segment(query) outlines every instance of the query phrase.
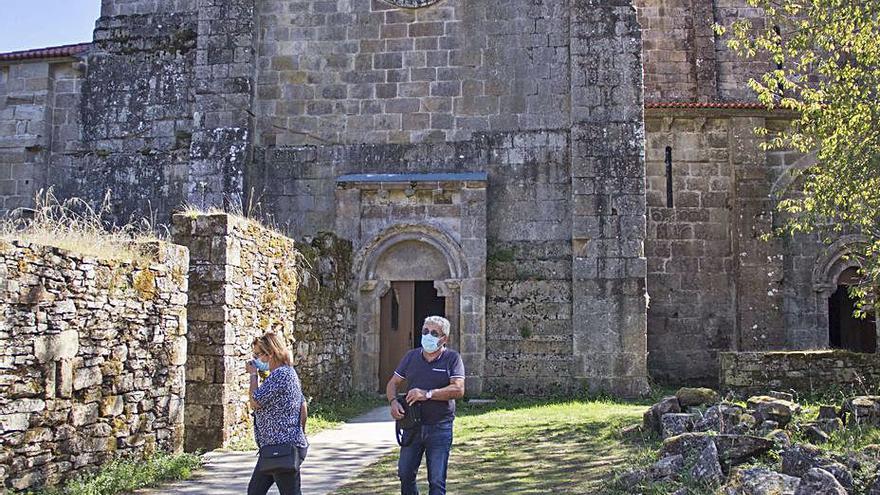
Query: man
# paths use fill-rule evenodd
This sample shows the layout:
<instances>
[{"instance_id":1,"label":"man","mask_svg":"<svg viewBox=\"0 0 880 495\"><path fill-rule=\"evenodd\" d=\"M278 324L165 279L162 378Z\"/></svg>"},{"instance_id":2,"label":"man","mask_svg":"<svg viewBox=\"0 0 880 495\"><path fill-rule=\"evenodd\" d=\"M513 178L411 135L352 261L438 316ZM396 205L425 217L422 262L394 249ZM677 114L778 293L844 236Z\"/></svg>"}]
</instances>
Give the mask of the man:
<instances>
[{"instance_id":1,"label":"man","mask_svg":"<svg viewBox=\"0 0 880 495\"><path fill-rule=\"evenodd\" d=\"M386 396L389 401L392 417L397 420L404 416L404 410L397 398L398 387L405 381L409 384L409 390L404 400L411 406L418 404L421 409L421 431L416 432L412 442L407 446L401 447L398 469L402 495L418 495L416 476L423 454L426 458L430 495L445 495L448 460L452 442L455 411L455 399L464 397L465 370L460 354L445 347L449 339L450 323L446 318L430 315L423 324L421 346L408 352L403 358L386 386Z\"/></svg>"}]
</instances>

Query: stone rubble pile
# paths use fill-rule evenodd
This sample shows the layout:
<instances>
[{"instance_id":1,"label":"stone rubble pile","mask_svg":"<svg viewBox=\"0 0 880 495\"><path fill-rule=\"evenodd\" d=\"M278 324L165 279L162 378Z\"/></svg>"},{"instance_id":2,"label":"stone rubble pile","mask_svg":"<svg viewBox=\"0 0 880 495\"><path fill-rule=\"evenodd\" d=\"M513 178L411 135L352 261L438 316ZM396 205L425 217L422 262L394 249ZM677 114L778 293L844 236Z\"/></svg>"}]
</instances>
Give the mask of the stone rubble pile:
<instances>
[{"instance_id":1,"label":"stone rubble pile","mask_svg":"<svg viewBox=\"0 0 880 495\"><path fill-rule=\"evenodd\" d=\"M807 420L791 394L776 392L750 397L744 406L720 400L716 391L703 388L682 388L675 395L663 398L644 413L642 431L660 435L663 439L658 461L646 469L634 469L623 474L620 479L636 493L639 485L674 480L688 480L714 488L725 495L880 495L880 446L870 446L861 452L844 456L821 449L816 445L827 442L832 434L847 428L880 428L880 396L860 396L847 399L839 407L829 405L821 406L816 420ZM779 472L763 467L754 466L766 453L781 459ZM856 483L853 473L873 473L867 483ZM799 431L806 442L793 441L795 431Z\"/></svg>"}]
</instances>

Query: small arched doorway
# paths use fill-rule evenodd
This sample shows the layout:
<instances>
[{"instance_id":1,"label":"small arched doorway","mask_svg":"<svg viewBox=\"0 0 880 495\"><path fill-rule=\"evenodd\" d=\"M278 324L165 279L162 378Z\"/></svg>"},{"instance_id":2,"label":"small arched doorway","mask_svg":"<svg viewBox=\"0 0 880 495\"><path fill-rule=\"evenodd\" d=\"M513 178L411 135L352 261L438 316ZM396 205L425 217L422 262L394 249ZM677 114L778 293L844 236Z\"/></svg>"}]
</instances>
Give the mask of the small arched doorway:
<instances>
[{"instance_id":1,"label":"small arched doorway","mask_svg":"<svg viewBox=\"0 0 880 495\"><path fill-rule=\"evenodd\" d=\"M838 277L836 289L828 299L829 343L830 348L844 349L856 352L871 353L875 352L877 345L877 337L875 316L872 312L864 318L856 318L853 314L856 308L856 300L849 295L849 288L859 282L858 271L856 267L848 267Z\"/></svg>"},{"instance_id":2,"label":"small arched doorway","mask_svg":"<svg viewBox=\"0 0 880 495\"><path fill-rule=\"evenodd\" d=\"M446 316L445 298L439 294L435 285L437 281L448 280L451 275L448 262L443 254L430 244L419 240L405 240L394 244L382 252L376 264L374 276L390 283L389 289L380 299L379 360L378 385L381 390L406 352L420 345L422 323L426 317L433 315Z\"/></svg>"},{"instance_id":3,"label":"small arched doorway","mask_svg":"<svg viewBox=\"0 0 880 495\"><path fill-rule=\"evenodd\" d=\"M382 390L405 352L417 346L420 339L421 324L425 317L434 314L446 317L451 322L450 347L458 349L466 348L466 341L473 341L475 336L465 333L469 328L475 333L483 331L482 315L471 311L462 311L464 301L469 304L482 299L483 293L475 293L482 285L475 284L468 276L468 268L459 245L441 230L425 225L398 225L388 229L374 239L358 255L355 265L359 267L358 329L353 357L354 372L353 381L358 389L367 391Z\"/></svg>"}]
</instances>

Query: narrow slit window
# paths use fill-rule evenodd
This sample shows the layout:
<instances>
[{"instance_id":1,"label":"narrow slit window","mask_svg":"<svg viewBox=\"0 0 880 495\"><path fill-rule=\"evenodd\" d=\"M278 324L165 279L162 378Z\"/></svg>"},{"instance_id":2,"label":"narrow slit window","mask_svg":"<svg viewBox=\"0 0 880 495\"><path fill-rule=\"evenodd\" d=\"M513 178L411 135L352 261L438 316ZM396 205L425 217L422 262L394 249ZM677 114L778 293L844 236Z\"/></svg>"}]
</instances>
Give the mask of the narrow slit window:
<instances>
[{"instance_id":1,"label":"narrow slit window","mask_svg":"<svg viewBox=\"0 0 880 495\"><path fill-rule=\"evenodd\" d=\"M779 25L773 25L773 30L776 36L778 37L780 46L782 44L781 37L781 30ZM783 68L783 64L781 62L777 62L776 65L777 70L781 70Z\"/></svg>"},{"instance_id":2,"label":"narrow slit window","mask_svg":"<svg viewBox=\"0 0 880 495\"><path fill-rule=\"evenodd\" d=\"M666 179L666 199L667 207L672 208L673 206L673 192L672 159L672 150L671 146L667 146L665 150Z\"/></svg>"}]
</instances>

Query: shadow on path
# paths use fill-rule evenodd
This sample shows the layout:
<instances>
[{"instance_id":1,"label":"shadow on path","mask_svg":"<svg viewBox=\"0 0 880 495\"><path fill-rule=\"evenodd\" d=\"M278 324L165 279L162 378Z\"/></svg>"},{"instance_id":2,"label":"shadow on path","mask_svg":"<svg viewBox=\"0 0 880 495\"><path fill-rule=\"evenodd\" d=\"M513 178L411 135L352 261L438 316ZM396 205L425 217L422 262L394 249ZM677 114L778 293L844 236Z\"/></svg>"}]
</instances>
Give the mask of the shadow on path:
<instances>
[{"instance_id":1,"label":"shadow on path","mask_svg":"<svg viewBox=\"0 0 880 495\"><path fill-rule=\"evenodd\" d=\"M355 418L337 428L323 431L311 437L309 453L302 467L304 495L324 495L333 491L396 447L393 422L386 407L382 406ZM154 489L137 491L137 495L182 495L186 494L241 495L246 493L247 485L256 462L256 452L240 452L215 451L205 454L205 465L193 478ZM268 493L278 495L275 487Z\"/></svg>"}]
</instances>

